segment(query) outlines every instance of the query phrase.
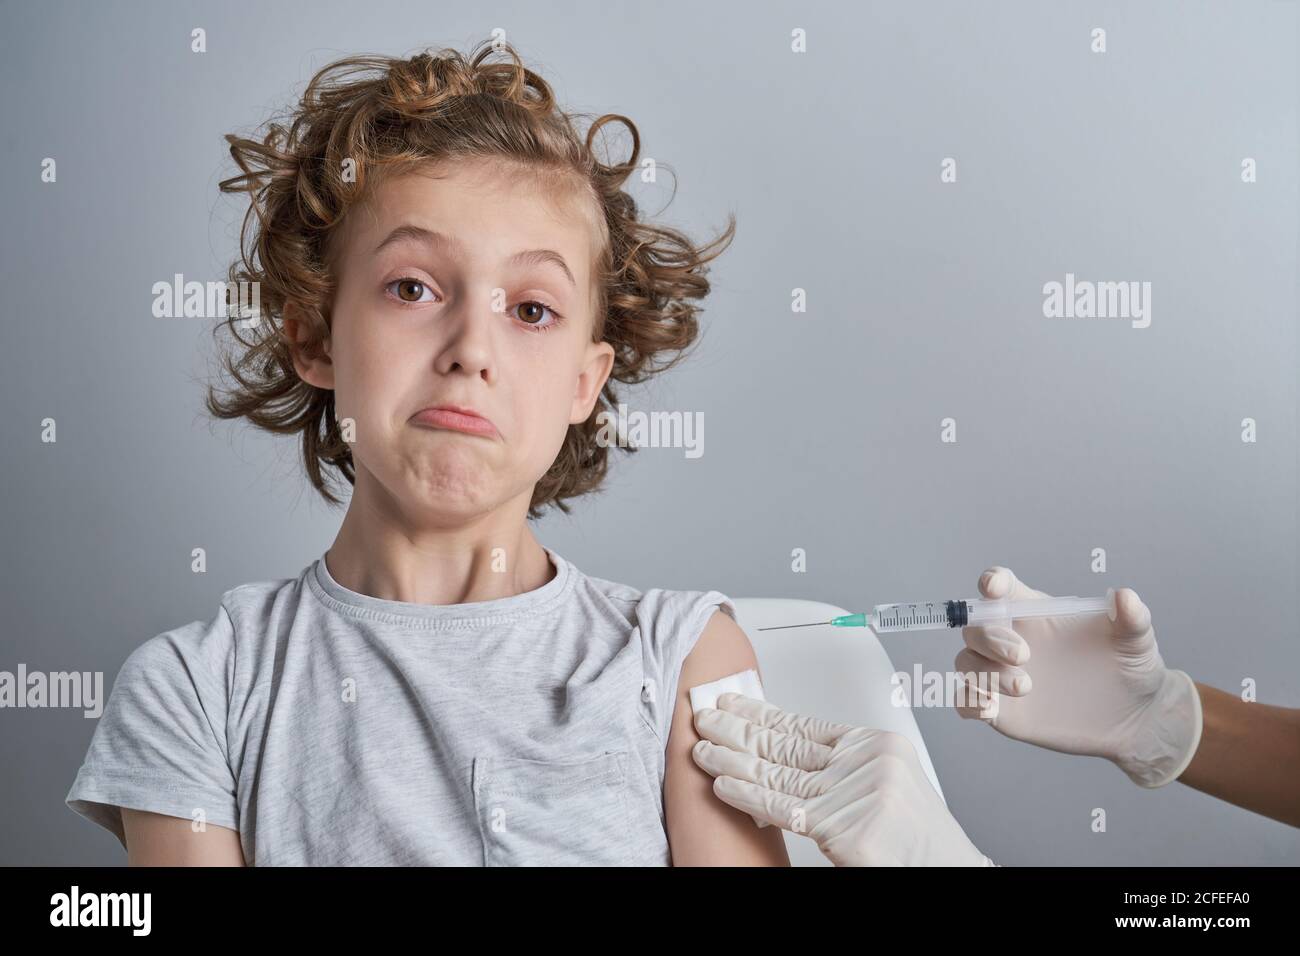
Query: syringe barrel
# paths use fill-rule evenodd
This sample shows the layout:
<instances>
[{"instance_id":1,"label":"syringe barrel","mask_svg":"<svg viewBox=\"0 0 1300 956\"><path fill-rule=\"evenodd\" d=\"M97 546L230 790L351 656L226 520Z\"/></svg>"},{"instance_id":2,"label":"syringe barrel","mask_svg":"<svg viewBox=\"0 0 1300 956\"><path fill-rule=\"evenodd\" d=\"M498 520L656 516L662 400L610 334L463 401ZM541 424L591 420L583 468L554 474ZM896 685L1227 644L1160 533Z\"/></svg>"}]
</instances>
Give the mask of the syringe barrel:
<instances>
[{"instance_id":1,"label":"syringe barrel","mask_svg":"<svg viewBox=\"0 0 1300 956\"><path fill-rule=\"evenodd\" d=\"M868 618L871 628L878 634L893 633L918 630L940 629L952 626L950 619L950 601L939 601L925 602L918 602L878 605L874 607Z\"/></svg>"}]
</instances>

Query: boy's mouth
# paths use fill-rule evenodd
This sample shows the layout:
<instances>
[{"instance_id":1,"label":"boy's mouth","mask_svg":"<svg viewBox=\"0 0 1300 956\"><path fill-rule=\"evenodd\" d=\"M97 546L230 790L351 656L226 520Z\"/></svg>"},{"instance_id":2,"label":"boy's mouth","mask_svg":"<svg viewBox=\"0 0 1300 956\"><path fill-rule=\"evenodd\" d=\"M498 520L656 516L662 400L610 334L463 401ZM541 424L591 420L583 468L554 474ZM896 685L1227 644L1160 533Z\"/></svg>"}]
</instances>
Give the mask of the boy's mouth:
<instances>
[{"instance_id":1,"label":"boy's mouth","mask_svg":"<svg viewBox=\"0 0 1300 956\"><path fill-rule=\"evenodd\" d=\"M469 434L492 438L499 437L499 433L491 421L474 410L464 406L450 405L440 405L423 409L412 416L411 421L422 426L457 431Z\"/></svg>"}]
</instances>

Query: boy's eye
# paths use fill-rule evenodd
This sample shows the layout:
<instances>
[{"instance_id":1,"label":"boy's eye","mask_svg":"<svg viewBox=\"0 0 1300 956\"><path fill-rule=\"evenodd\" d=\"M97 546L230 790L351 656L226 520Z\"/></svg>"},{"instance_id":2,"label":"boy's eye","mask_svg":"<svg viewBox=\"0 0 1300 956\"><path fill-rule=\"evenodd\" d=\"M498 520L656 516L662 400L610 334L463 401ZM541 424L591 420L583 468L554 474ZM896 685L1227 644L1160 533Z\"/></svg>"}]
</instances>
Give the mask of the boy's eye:
<instances>
[{"instance_id":1,"label":"boy's eye","mask_svg":"<svg viewBox=\"0 0 1300 956\"><path fill-rule=\"evenodd\" d=\"M548 329L556 324L558 320L558 314L543 304L534 300L518 303L515 307L515 315L526 325L539 331ZM544 321L545 313L550 313L550 321Z\"/></svg>"},{"instance_id":2,"label":"boy's eye","mask_svg":"<svg viewBox=\"0 0 1300 956\"><path fill-rule=\"evenodd\" d=\"M391 290L397 288L392 294L401 301L411 303L433 300L421 298L423 293L431 293L430 289L421 281L404 277L391 283L386 287Z\"/></svg>"}]
</instances>

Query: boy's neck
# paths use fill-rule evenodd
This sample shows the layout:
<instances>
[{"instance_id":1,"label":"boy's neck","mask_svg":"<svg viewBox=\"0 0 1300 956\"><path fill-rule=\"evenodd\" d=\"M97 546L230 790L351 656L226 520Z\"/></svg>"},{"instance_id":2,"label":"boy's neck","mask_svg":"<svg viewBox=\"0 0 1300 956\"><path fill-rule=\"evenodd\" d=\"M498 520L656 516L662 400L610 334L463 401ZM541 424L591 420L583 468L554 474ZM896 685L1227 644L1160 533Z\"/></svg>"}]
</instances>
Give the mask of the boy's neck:
<instances>
[{"instance_id":1,"label":"boy's neck","mask_svg":"<svg viewBox=\"0 0 1300 956\"><path fill-rule=\"evenodd\" d=\"M469 524L452 528L430 528L413 531L408 522L391 520L380 509L367 506L354 494L336 539L325 555L327 570L336 582L348 589L380 599L430 605L462 604L504 598L539 589L553 578L557 571L525 520L526 506L516 515L516 508L503 507Z\"/></svg>"}]
</instances>

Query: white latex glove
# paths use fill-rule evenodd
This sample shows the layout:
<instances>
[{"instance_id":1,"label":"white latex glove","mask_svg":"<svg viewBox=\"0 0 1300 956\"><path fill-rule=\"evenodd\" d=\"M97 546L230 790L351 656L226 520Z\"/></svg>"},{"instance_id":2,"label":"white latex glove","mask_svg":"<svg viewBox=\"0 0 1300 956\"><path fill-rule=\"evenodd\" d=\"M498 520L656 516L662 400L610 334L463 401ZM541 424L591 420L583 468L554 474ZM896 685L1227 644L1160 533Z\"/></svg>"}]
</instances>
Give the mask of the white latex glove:
<instances>
[{"instance_id":1,"label":"white latex glove","mask_svg":"<svg viewBox=\"0 0 1300 956\"><path fill-rule=\"evenodd\" d=\"M1202 718L1199 693L1187 672L1167 669L1157 647L1149 610L1131 589L1111 590L1112 611L1108 614L1018 620L1014 629L996 625L963 627L966 648L958 654L954 665L959 672L996 672L998 693L993 697L978 695L957 709L963 718L981 718L1006 736L1065 753L1100 756L1109 759L1142 787L1157 787L1176 779L1190 762L1200 741ZM998 566L985 571L979 581L980 594L988 598L1032 599L1049 596L1022 584L1010 569Z\"/></svg>"},{"instance_id":2,"label":"white latex glove","mask_svg":"<svg viewBox=\"0 0 1300 956\"><path fill-rule=\"evenodd\" d=\"M731 692L718 697L717 708L703 708L695 714L695 727L702 738L692 750L696 764L716 777L713 790L720 799L754 817L814 839L823 854L838 866L908 865L987 866L995 865L970 842L925 775L910 739L895 733L854 727L786 712L768 702Z\"/></svg>"}]
</instances>

